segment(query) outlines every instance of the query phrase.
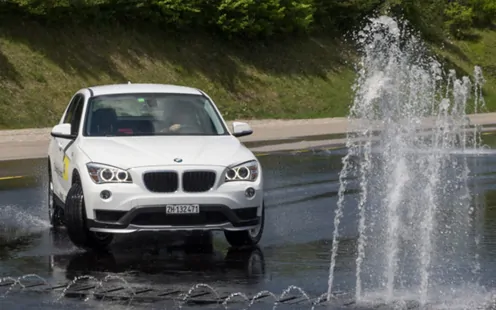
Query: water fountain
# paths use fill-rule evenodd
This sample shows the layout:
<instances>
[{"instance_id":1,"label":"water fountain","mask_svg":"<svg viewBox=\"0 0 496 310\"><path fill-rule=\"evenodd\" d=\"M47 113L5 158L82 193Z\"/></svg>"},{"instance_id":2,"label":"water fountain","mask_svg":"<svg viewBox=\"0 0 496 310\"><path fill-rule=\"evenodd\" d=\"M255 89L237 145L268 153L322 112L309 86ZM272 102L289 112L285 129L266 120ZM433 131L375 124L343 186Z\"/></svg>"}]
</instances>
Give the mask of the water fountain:
<instances>
[{"instance_id":1,"label":"water fountain","mask_svg":"<svg viewBox=\"0 0 496 310\"><path fill-rule=\"evenodd\" d=\"M29 291L28 287L39 287L31 292L51 294L57 289L61 289L61 291L49 304L53 306L60 305L61 300L76 286L75 290L72 294L76 293L79 297L84 296L83 302L87 302L93 297L99 296L101 302L114 291L122 291L122 287L105 287L112 279L124 285L126 295L118 295L118 299L128 300L126 309L133 309L133 302L138 293L152 291L152 289L141 288L131 286L126 279L115 275L107 275L102 281L91 275L84 275L76 277L66 285L58 285L54 286L48 282L45 278L35 274L28 274L17 278L11 277L0 278L0 287L7 287L6 293L0 295L0 299L6 298L14 289L18 287L23 291ZM202 305L208 304L212 306L217 305L217 309L230 309L231 304L238 309L240 305L245 307L242 309L250 309L255 307L258 301L265 298L265 303L272 303L272 309L275 310L281 305L288 301L294 301L297 297L301 298L298 302L301 309L306 309L313 310L323 303L327 295L326 293L316 297L311 297L302 288L292 285L288 286L280 295L275 294L267 290L260 291L252 295L251 299L246 293L240 292L232 292L227 296L221 297L222 290L218 290L210 285L205 283L197 283L181 293L177 296L165 296L171 294L171 292L159 294L155 295L155 299L160 299L163 301L171 300L174 305L174 309L183 309L187 302L192 300L195 296L194 293L203 290L215 298L196 302ZM28 279L35 279L39 283L22 283ZM176 288L173 292L180 292ZM89 283L94 283L88 287Z\"/></svg>"},{"instance_id":2,"label":"water fountain","mask_svg":"<svg viewBox=\"0 0 496 310\"><path fill-rule=\"evenodd\" d=\"M478 238L471 233L472 218L471 199L468 183L470 171L465 157L455 156L453 150L463 153L467 149L478 149L480 145L479 129L468 129L467 110L478 113L484 105L481 90L484 81L480 67L475 67L473 83L468 77L457 78L453 69L445 75L439 62L428 55L426 47L406 23L400 23L389 17L374 18L357 34L356 39L362 54L359 64L354 101L348 116L353 130L347 137L348 154L343 158L338 203L335 215L328 290L328 298L331 299L339 240L339 227L345 205L346 179L355 174L360 181L358 240L356 266L356 301L363 301L373 293L386 303L404 299L415 299L421 306L430 302L431 291L440 287L462 285L476 277L473 273L479 272L477 257L468 247ZM359 165L351 165L352 158L359 158ZM377 126L382 129L374 136L373 131Z\"/></svg>"},{"instance_id":3,"label":"water fountain","mask_svg":"<svg viewBox=\"0 0 496 310\"><path fill-rule=\"evenodd\" d=\"M334 220L334 231L327 293L311 298L303 289L291 285L279 295L264 290L250 296L242 292L232 292L227 297L208 284L198 283L177 298L179 309L199 290L205 290L215 297L219 305L225 309L237 301L250 309L262 297L269 296L275 310L290 293L296 293L311 310L320 305L322 300L333 298L334 275L339 244L339 228L345 206L345 194L348 178L357 175L360 189L358 207L358 230L355 301L360 302L369 301L405 305L412 300L421 306L438 302L431 297L442 291L455 292L468 283L474 283L476 288L481 268L479 258L469 244L479 245L479 237L473 228L475 215L470 202L472 198L469 185L470 171L466 156L456 156L470 150L479 150L480 143L479 128L467 129L467 108L479 113L484 104L481 91L484 81L481 68L475 67L473 82L467 77L457 78L453 70L445 75L439 62L427 55L425 45L404 25L387 16L373 19L356 37L362 52L355 89L356 95L350 111L350 121L354 131L348 135L348 152L343 159L337 210ZM101 289L112 279L124 285L129 295L129 307L138 293L124 278L110 275L101 280L89 275L76 278L64 287L54 302L60 301L78 282L91 281L97 284L86 295L85 301L98 294L104 299L109 293ZM29 287L22 282L28 278L36 278L46 286L44 291L51 294L53 287L41 277L31 274L16 278L10 277L0 278L0 285L8 288L0 298L6 298L17 288L23 290ZM383 128L377 135L372 131L378 127Z\"/></svg>"}]
</instances>

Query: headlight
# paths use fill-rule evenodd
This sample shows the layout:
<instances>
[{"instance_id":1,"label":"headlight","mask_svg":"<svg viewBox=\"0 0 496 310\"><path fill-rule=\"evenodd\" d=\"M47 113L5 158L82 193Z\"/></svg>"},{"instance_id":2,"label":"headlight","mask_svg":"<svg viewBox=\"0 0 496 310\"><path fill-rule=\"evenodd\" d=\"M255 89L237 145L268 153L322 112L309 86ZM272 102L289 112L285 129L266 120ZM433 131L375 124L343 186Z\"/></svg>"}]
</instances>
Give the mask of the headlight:
<instances>
[{"instance_id":1,"label":"headlight","mask_svg":"<svg viewBox=\"0 0 496 310\"><path fill-rule=\"evenodd\" d=\"M225 182L238 181L254 181L258 178L259 172L259 167L257 161L251 161L232 167L228 168L225 174Z\"/></svg>"},{"instance_id":2,"label":"headlight","mask_svg":"<svg viewBox=\"0 0 496 310\"><path fill-rule=\"evenodd\" d=\"M115 167L100 164L92 163L88 163L87 166L88 172L91 178L94 182L98 184L111 183L132 183L132 179L129 173L125 170Z\"/></svg>"}]
</instances>

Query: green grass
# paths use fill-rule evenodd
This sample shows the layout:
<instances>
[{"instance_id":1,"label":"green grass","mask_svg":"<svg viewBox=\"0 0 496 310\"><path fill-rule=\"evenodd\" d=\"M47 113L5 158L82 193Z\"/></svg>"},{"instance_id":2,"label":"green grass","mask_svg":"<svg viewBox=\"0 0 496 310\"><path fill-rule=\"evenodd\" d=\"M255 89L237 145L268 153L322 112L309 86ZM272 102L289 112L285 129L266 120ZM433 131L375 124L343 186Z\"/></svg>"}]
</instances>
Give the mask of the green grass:
<instances>
[{"instance_id":1,"label":"green grass","mask_svg":"<svg viewBox=\"0 0 496 310\"><path fill-rule=\"evenodd\" d=\"M56 124L74 91L87 86L110 83L134 82L169 83L194 86L205 90L219 105L227 119L278 118L308 118L346 116L352 97L351 86L355 76L352 69L353 59L351 49L343 42L335 39L332 35L257 43L244 42L232 43L204 35L172 35L153 29L130 30L119 27L97 26L50 28L30 22L14 23L5 21L0 27L0 129L13 128L46 127ZM490 109L496 108L495 70L496 56L496 31L480 32L481 40L472 42L454 42L453 48L441 51L452 63L470 73L474 64L482 64L486 71L486 100Z\"/></svg>"},{"instance_id":2,"label":"green grass","mask_svg":"<svg viewBox=\"0 0 496 310\"><path fill-rule=\"evenodd\" d=\"M345 64L346 56L340 53L343 44L331 38L298 39L288 42L269 43L265 47L261 44L234 44L204 35L186 35L180 38L153 30L128 30L116 27L48 29L32 23L20 25L11 25L0 28L0 128L17 128L51 126L59 119L72 94L79 89L91 85L132 81L189 85L205 90L219 105L227 119L248 118L300 118L345 115L347 107L344 103L351 99L350 85L354 77L350 66Z\"/></svg>"},{"instance_id":3,"label":"green grass","mask_svg":"<svg viewBox=\"0 0 496 310\"><path fill-rule=\"evenodd\" d=\"M474 30L470 38L465 40L461 40L445 41L443 47L438 47L434 49L439 56L444 57L447 62L461 74L469 75L473 81L472 77L475 65L481 66L486 81L483 90L484 97L489 112L496 111L496 26L492 29L482 30Z\"/></svg>"}]
</instances>

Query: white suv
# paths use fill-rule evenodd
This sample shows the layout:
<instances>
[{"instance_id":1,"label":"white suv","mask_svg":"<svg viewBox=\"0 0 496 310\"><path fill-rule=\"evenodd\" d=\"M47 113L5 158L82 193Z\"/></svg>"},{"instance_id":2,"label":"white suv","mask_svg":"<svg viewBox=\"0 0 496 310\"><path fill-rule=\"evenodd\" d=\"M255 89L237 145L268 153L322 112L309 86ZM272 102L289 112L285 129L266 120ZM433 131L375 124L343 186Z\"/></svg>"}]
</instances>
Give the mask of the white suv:
<instances>
[{"instance_id":1,"label":"white suv","mask_svg":"<svg viewBox=\"0 0 496 310\"><path fill-rule=\"evenodd\" d=\"M182 86L153 84L128 84L87 87L78 91L72 98L58 125L52 129L48 153L48 205L50 221L53 227L64 226L74 245L88 249L103 249L111 243L114 234L147 231L185 231L200 232L222 230L231 246L255 245L261 240L264 224L264 210L262 170L258 159L236 138L252 134L252 128L246 123L234 122L231 133L211 98L201 90Z\"/></svg>"}]
</instances>

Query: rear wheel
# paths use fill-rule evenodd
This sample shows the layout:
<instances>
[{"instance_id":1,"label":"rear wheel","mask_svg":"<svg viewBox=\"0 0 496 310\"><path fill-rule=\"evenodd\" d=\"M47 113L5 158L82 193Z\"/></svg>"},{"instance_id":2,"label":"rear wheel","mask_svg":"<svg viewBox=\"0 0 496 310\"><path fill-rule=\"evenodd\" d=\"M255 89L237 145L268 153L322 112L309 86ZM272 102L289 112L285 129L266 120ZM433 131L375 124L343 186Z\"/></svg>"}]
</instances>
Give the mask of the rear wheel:
<instances>
[{"instance_id":1,"label":"rear wheel","mask_svg":"<svg viewBox=\"0 0 496 310\"><path fill-rule=\"evenodd\" d=\"M55 201L54 190L52 175L51 166L49 161L48 166L48 195L47 199L48 207L48 213L50 225L54 228L60 227L64 225L63 218L63 211L61 207L57 205Z\"/></svg>"},{"instance_id":2,"label":"rear wheel","mask_svg":"<svg viewBox=\"0 0 496 310\"><path fill-rule=\"evenodd\" d=\"M71 240L76 246L87 249L100 250L104 250L112 242L113 238L112 234L92 232L88 229L86 222L86 214L84 200L83 189L79 183L74 183L68 193L66 203L64 215L68 235Z\"/></svg>"},{"instance_id":3,"label":"rear wheel","mask_svg":"<svg viewBox=\"0 0 496 310\"><path fill-rule=\"evenodd\" d=\"M262 202L262 211L259 225L252 229L243 231L224 231L225 236L230 245L234 247L251 246L257 245L261 239L263 234L264 229L265 215L265 206Z\"/></svg>"}]
</instances>

